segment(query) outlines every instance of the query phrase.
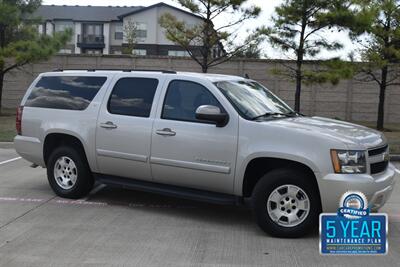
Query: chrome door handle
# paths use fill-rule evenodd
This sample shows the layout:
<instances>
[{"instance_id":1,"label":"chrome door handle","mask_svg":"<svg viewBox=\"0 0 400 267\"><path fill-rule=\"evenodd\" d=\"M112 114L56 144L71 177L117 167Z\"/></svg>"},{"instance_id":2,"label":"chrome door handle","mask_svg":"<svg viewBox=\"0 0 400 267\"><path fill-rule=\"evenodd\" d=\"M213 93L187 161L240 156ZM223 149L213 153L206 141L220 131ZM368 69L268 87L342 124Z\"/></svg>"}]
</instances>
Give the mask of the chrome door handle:
<instances>
[{"instance_id":1,"label":"chrome door handle","mask_svg":"<svg viewBox=\"0 0 400 267\"><path fill-rule=\"evenodd\" d=\"M100 127L107 129L113 129L117 128L117 124L116 126L113 122L110 121L105 122L107 123L100 123Z\"/></svg>"},{"instance_id":2,"label":"chrome door handle","mask_svg":"<svg viewBox=\"0 0 400 267\"><path fill-rule=\"evenodd\" d=\"M177 133L173 131L169 128L163 128L165 129L157 130L156 129L156 134L164 136L175 136L176 134Z\"/></svg>"}]
</instances>

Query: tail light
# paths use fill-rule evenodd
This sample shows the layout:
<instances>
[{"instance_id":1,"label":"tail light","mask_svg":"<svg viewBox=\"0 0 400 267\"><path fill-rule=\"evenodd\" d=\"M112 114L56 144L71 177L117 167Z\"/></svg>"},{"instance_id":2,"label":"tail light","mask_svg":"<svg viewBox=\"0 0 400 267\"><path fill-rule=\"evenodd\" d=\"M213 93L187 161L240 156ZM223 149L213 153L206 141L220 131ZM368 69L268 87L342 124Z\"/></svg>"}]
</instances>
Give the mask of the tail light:
<instances>
[{"instance_id":1,"label":"tail light","mask_svg":"<svg viewBox=\"0 0 400 267\"><path fill-rule=\"evenodd\" d=\"M18 135L21 135L22 133L22 118L23 110L23 106L19 106L17 109L16 120L16 130Z\"/></svg>"}]
</instances>

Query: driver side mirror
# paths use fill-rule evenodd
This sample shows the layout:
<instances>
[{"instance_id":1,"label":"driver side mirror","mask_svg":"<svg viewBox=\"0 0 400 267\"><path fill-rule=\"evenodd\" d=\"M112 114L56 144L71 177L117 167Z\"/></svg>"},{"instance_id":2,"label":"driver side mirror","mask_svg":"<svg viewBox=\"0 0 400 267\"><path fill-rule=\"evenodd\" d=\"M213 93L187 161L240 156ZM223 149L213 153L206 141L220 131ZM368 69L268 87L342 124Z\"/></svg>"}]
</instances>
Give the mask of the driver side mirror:
<instances>
[{"instance_id":1,"label":"driver side mirror","mask_svg":"<svg viewBox=\"0 0 400 267\"><path fill-rule=\"evenodd\" d=\"M229 119L229 115L226 113L221 112L220 108L216 106L210 105L201 105L203 106L199 106L196 110L196 119L200 120L209 121L215 123L217 127L223 127L228 124Z\"/></svg>"}]
</instances>

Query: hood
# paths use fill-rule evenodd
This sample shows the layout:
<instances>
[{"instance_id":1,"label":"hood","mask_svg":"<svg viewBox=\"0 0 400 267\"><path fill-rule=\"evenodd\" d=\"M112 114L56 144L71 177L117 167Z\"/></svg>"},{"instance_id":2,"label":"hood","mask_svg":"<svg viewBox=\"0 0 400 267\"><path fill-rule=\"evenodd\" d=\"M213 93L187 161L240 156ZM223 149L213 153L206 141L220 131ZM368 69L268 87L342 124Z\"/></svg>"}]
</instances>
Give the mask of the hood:
<instances>
[{"instance_id":1,"label":"hood","mask_svg":"<svg viewBox=\"0 0 400 267\"><path fill-rule=\"evenodd\" d=\"M350 149L366 149L379 146L387 141L381 132L362 126L346 122L320 117L298 117L288 118L272 121L275 123L283 127L287 127L301 131L312 131L313 133L317 133L324 136L324 137L331 138L344 143Z\"/></svg>"}]
</instances>

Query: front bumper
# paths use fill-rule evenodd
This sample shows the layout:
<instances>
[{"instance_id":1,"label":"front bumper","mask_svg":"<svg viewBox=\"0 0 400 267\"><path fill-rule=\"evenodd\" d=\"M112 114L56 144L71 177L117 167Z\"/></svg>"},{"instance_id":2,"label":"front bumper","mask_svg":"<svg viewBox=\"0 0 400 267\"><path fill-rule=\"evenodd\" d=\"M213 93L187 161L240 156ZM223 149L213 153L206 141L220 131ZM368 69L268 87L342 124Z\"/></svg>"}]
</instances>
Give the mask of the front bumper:
<instances>
[{"instance_id":1,"label":"front bumper","mask_svg":"<svg viewBox=\"0 0 400 267\"><path fill-rule=\"evenodd\" d=\"M328 174L320 179L318 183L319 187L323 212L336 212L340 204L339 202L342 195L348 191L359 191L365 194L368 200L369 207L374 211L376 211L384 205L389 198L393 190L395 184L396 170L394 166L389 163L387 170L377 175L363 174Z\"/></svg>"}]
</instances>

